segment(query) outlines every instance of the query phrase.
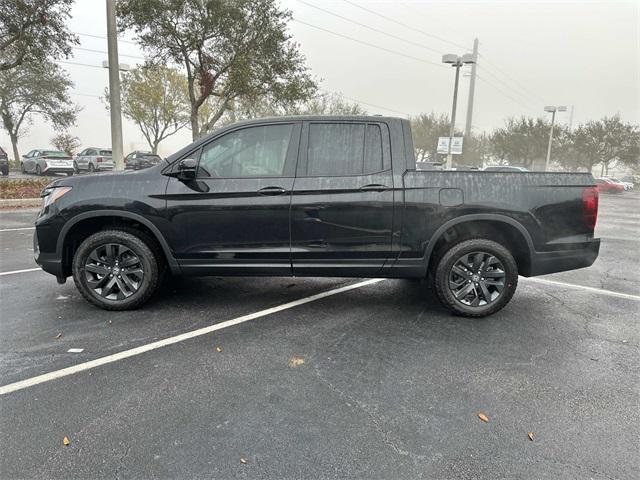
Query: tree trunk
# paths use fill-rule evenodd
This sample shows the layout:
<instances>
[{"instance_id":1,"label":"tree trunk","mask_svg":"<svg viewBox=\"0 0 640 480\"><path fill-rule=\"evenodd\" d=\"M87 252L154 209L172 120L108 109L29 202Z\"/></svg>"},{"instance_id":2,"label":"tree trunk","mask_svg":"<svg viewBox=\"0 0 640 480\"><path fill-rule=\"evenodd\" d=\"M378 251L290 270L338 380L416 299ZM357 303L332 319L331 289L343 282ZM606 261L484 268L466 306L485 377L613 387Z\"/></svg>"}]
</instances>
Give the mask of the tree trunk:
<instances>
[{"instance_id":1,"label":"tree trunk","mask_svg":"<svg viewBox=\"0 0 640 480\"><path fill-rule=\"evenodd\" d=\"M190 117L192 136L192 140L194 141L198 139L199 137L199 128L198 115L198 111L192 104Z\"/></svg>"},{"instance_id":2,"label":"tree trunk","mask_svg":"<svg viewBox=\"0 0 640 480\"><path fill-rule=\"evenodd\" d=\"M159 146L159 141L157 140L155 140L152 145L151 153L155 155L156 153L157 155L158 144Z\"/></svg>"},{"instance_id":3,"label":"tree trunk","mask_svg":"<svg viewBox=\"0 0 640 480\"><path fill-rule=\"evenodd\" d=\"M18 162L20 161L20 157L18 147L18 137L14 135L10 134L10 140L12 145L14 157L14 160Z\"/></svg>"},{"instance_id":4,"label":"tree trunk","mask_svg":"<svg viewBox=\"0 0 640 480\"><path fill-rule=\"evenodd\" d=\"M600 175L601 177L604 176L605 165L603 162L601 168L601 173Z\"/></svg>"}]
</instances>

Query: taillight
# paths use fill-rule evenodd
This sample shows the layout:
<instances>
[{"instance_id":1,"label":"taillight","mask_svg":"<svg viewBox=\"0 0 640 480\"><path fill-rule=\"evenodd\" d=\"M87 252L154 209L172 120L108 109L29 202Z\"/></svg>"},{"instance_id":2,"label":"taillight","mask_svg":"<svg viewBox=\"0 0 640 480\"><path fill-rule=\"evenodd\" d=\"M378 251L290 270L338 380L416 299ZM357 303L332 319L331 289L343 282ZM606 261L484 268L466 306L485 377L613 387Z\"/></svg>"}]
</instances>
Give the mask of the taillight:
<instances>
[{"instance_id":1,"label":"taillight","mask_svg":"<svg viewBox=\"0 0 640 480\"><path fill-rule=\"evenodd\" d=\"M582 194L583 216L586 225L591 229L595 229L597 219L599 195L597 187L590 187L584 189Z\"/></svg>"},{"instance_id":2,"label":"taillight","mask_svg":"<svg viewBox=\"0 0 640 480\"><path fill-rule=\"evenodd\" d=\"M97 157L96 160L97 163L102 163L103 161L103 157Z\"/></svg>"}]
</instances>

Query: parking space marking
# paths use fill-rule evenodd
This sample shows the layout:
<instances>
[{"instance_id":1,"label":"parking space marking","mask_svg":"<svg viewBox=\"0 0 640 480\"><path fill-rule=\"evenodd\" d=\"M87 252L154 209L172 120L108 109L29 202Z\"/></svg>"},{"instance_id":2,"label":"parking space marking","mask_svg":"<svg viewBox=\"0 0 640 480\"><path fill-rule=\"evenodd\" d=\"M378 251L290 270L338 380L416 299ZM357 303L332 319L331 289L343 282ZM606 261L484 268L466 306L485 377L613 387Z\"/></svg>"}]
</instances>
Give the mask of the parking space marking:
<instances>
[{"instance_id":1,"label":"parking space marking","mask_svg":"<svg viewBox=\"0 0 640 480\"><path fill-rule=\"evenodd\" d=\"M4 272L0 272L0 276L10 275L15 274L31 272L38 271L42 271L42 269L38 267L39 268L34 268L26 269L11 271Z\"/></svg>"},{"instance_id":2,"label":"parking space marking","mask_svg":"<svg viewBox=\"0 0 640 480\"><path fill-rule=\"evenodd\" d=\"M19 227L21 228L16 228L0 229L0 232L23 231L21 230L33 230L36 228L34 227Z\"/></svg>"},{"instance_id":3,"label":"parking space marking","mask_svg":"<svg viewBox=\"0 0 640 480\"><path fill-rule=\"evenodd\" d=\"M640 296L638 295L628 294L599 288L567 283L546 279L529 277L525 279L528 282L540 283L542 284L560 286L568 288L580 289L604 295L628 299L638 301L640 301Z\"/></svg>"},{"instance_id":4,"label":"parking space marking","mask_svg":"<svg viewBox=\"0 0 640 480\"><path fill-rule=\"evenodd\" d=\"M262 317L338 294L370 285L383 281L383 279L371 279L310 296L270 308L212 325L127 350L58 370L24 380L5 385L0 387L0 396L13 392L21 390L43 383L121 360L170 345L207 334Z\"/></svg>"},{"instance_id":5,"label":"parking space marking","mask_svg":"<svg viewBox=\"0 0 640 480\"><path fill-rule=\"evenodd\" d=\"M628 241L639 242L640 238L629 237L621 236L603 236L599 238L601 238L605 240Z\"/></svg>"}]
</instances>

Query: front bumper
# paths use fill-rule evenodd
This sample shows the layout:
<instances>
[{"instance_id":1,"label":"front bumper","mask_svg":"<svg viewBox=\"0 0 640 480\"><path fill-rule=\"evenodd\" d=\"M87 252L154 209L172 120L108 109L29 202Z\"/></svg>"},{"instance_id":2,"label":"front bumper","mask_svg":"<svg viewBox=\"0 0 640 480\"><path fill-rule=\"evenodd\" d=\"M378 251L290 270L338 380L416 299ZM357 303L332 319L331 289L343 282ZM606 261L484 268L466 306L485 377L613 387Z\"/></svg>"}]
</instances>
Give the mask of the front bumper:
<instances>
[{"instance_id":1,"label":"front bumper","mask_svg":"<svg viewBox=\"0 0 640 480\"><path fill-rule=\"evenodd\" d=\"M531 258L531 268L528 276L535 276L588 267L594 263L599 253L600 243L600 239L595 239L581 244L570 249L544 252L534 252Z\"/></svg>"},{"instance_id":2,"label":"front bumper","mask_svg":"<svg viewBox=\"0 0 640 480\"><path fill-rule=\"evenodd\" d=\"M44 271L60 278L68 276L63 272L62 259L56 252L44 252L40 249L37 226L33 236L33 244L34 260ZM49 232L45 231L45 239Z\"/></svg>"}]
</instances>

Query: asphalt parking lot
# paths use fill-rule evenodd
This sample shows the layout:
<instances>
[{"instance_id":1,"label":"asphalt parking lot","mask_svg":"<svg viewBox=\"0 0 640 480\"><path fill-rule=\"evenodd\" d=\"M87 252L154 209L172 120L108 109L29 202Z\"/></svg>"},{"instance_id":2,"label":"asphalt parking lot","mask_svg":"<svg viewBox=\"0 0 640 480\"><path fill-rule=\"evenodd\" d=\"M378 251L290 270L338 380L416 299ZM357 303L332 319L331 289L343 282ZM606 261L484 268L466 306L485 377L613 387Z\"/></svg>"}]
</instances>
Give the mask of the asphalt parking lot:
<instances>
[{"instance_id":1,"label":"asphalt parking lot","mask_svg":"<svg viewBox=\"0 0 640 480\"><path fill-rule=\"evenodd\" d=\"M23 382L16 391L0 391L0 478L210 477L235 478L554 478L634 479L640 477L640 290L637 269L640 246L640 193L602 197L597 232L603 239L600 256L592 268L522 280L513 301L499 313L479 321L454 317L441 309L423 284L399 280L363 284L357 279L243 278L180 279L167 283L160 297L138 312L106 312L90 306L78 294L72 281L57 286L54 278L33 268L31 237L35 210L0 211L0 379L0 387ZM69 375L28 386L28 381L78 365ZM110 362L86 369L86 362L107 357ZM161 341L146 352L133 350Z\"/></svg>"}]
</instances>

